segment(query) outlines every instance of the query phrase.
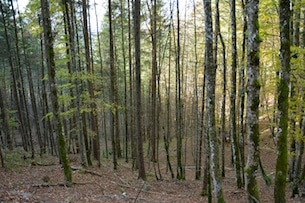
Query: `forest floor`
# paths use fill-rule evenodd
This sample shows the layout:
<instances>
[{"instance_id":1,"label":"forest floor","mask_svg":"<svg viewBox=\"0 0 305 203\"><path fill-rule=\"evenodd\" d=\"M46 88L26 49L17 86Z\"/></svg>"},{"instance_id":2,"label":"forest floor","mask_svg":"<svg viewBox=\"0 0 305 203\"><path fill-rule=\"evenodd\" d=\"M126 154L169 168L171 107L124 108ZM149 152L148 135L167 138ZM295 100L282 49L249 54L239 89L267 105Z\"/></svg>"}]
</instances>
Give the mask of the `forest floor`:
<instances>
[{"instance_id":1,"label":"forest floor","mask_svg":"<svg viewBox=\"0 0 305 203\"><path fill-rule=\"evenodd\" d=\"M38 157L34 160L28 159L24 160L24 156L29 156L23 150L12 152L5 151L6 164L6 168L0 168L0 202L76 202L147 202L151 203L156 202L182 202L180 203L208 202L207 197L201 197L202 181L194 179L195 167L191 164L186 166L186 180L180 181L170 178L170 173L166 171L166 166L162 163L160 169L164 180L155 180L153 165L150 161L146 163L147 180L145 183L137 178L137 171L132 171L130 163L120 160L118 170L113 170L111 161L103 158L101 168L95 166L84 169L80 166L77 155L69 155L70 160L73 167L73 185L69 187L64 185L63 171L56 158L51 156ZM275 146L271 138L266 137L261 139L260 145L262 162L265 170L273 181L271 186L266 185L260 172L258 175L259 190L261 202L273 202L273 194L275 170ZM230 161L230 146L227 142L226 147L226 176L223 180L223 189L225 198L228 203L235 203L246 202L246 193L244 189L239 189L236 187L234 171ZM299 197L291 198L291 189L289 183L287 186L287 202L294 203L305 202L305 198L303 199ZM193 158L190 158L188 162L192 163ZM172 163L176 162L172 157Z\"/></svg>"}]
</instances>

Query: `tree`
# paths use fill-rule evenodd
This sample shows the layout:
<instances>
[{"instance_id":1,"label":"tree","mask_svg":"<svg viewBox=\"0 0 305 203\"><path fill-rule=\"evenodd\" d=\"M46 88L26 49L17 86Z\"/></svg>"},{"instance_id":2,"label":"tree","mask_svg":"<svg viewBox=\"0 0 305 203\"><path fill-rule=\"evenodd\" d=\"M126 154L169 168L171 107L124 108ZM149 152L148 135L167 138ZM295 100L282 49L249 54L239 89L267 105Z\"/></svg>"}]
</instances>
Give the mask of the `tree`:
<instances>
[{"instance_id":1,"label":"tree","mask_svg":"<svg viewBox=\"0 0 305 203\"><path fill-rule=\"evenodd\" d=\"M117 118L118 112L116 100L115 98L117 93L116 80L116 74L114 56L113 34L112 27L112 15L111 0L108 1L109 12L108 10L109 20L109 33L110 41L109 39L110 47L110 71L111 78L110 99L113 106L111 110L110 117L111 130L110 128L112 144L113 158L114 169L117 169L117 160L118 154L117 143L119 140L116 135L119 133L114 128L118 125L118 121Z\"/></svg>"},{"instance_id":2,"label":"tree","mask_svg":"<svg viewBox=\"0 0 305 203\"><path fill-rule=\"evenodd\" d=\"M157 118L156 120L157 110L157 99L156 92L157 94L156 87L157 67L157 27L156 29L157 23L157 9L156 0L152 0L153 11L151 15L151 25L152 29L151 33L152 43L152 71L151 78L152 76L151 83L152 83L151 88L152 86L151 94L151 98L152 102L151 107L151 140L152 156L151 160L156 163L156 134L157 134L156 130L157 122L156 124Z\"/></svg>"},{"instance_id":3,"label":"tree","mask_svg":"<svg viewBox=\"0 0 305 203\"><path fill-rule=\"evenodd\" d=\"M90 129L92 133L93 141L93 153L94 157L98 162L99 167L100 165L100 145L99 138L98 125L98 121L96 103L96 99L94 91L94 80L93 82L91 78L87 80L88 85L88 89L91 101L90 107L91 109L90 116L91 122ZM89 36L88 21L87 16L88 18L87 9L87 0L82 0L82 4L83 24L83 32L85 48L86 68L87 72L89 75L93 75L94 73L91 61L90 47L89 40Z\"/></svg>"},{"instance_id":4,"label":"tree","mask_svg":"<svg viewBox=\"0 0 305 203\"><path fill-rule=\"evenodd\" d=\"M221 116L221 134L222 140L221 144L222 144L221 148L222 158L221 162L222 162L221 166L222 170L222 177L225 177L225 149L226 129L226 98L227 86L227 82L226 75L227 71L226 52L226 48L220 29L220 23L219 4L219 0L216 0L215 5L216 9L215 16L215 27L216 35L219 35L219 37L222 47L223 70L223 85L222 83L223 91L222 99ZM217 57L216 53L214 57ZM215 40L218 39L217 37Z\"/></svg>"},{"instance_id":5,"label":"tree","mask_svg":"<svg viewBox=\"0 0 305 203\"><path fill-rule=\"evenodd\" d=\"M240 188L242 187L241 171L240 166L240 153L239 149L237 132L236 127L236 90L237 92L236 83L237 59L237 44L236 40L237 36L236 31L236 4L235 0L230 0L230 10L232 33L232 60L231 85L230 106L230 128L231 146L233 154L233 160L235 168L237 187Z\"/></svg>"},{"instance_id":6,"label":"tree","mask_svg":"<svg viewBox=\"0 0 305 203\"><path fill-rule=\"evenodd\" d=\"M142 116L141 107L141 59L140 32L140 17L141 1L139 0L135 0L134 3L134 14L133 12L134 20L134 33L135 55L135 86L136 90L135 94L136 110L136 126L137 148L137 158L138 164L139 178L146 180L146 176L144 162L143 147L142 132L141 114Z\"/></svg>"},{"instance_id":7,"label":"tree","mask_svg":"<svg viewBox=\"0 0 305 203\"><path fill-rule=\"evenodd\" d=\"M207 104L206 110L207 118L206 122L208 137L209 135L210 155L211 160L210 164L212 174L213 184L216 202L225 202L222 190L220 173L219 162L218 141L216 133L215 110L215 92L216 70L216 65L213 56L214 56L213 51L213 34L212 19L211 0L204 0L204 6L205 28L205 55L206 57L205 61L206 81L206 106Z\"/></svg>"},{"instance_id":8,"label":"tree","mask_svg":"<svg viewBox=\"0 0 305 203\"><path fill-rule=\"evenodd\" d=\"M276 151L277 153L276 162L276 170L274 192L274 198L275 202L286 202L285 190L286 188L287 165L288 161L287 146L288 122L289 93L290 71L290 7L290 0L279 0L279 10L280 32L280 60L281 64L280 75L280 79L278 89L278 126L276 140L277 147Z\"/></svg>"},{"instance_id":9,"label":"tree","mask_svg":"<svg viewBox=\"0 0 305 203\"><path fill-rule=\"evenodd\" d=\"M176 130L177 136L176 134L177 140L177 179L181 180L186 178L185 177L184 172L182 165L182 130L183 132L182 125L182 103L181 92L182 90L181 85L182 87L181 80L181 65L180 61L181 56L180 35L180 21L179 4L179 0L177 0L176 8L177 10L177 43L176 64Z\"/></svg>"},{"instance_id":10,"label":"tree","mask_svg":"<svg viewBox=\"0 0 305 203\"><path fill-rule=\"evenodd\" d=\"M244 151L245 147L244 137L244 120L245 100L245 64L246 52L247 32L247 15L245 7L246 5L246 1L248 0L242 0L243 14L243 31L242 48L241 61L241 65L239 73L239 105L240 103L239 110L239 142L240 154L241 164L242 178L244 183L245 181L244 175L245 159L245 155Z\"/></svg>"},{"instance_id":11,"label":"tree","mask_svg":"<svg viewBox=\"0 0 305 203\"><path fill-rule=\"evenodd\" d=\"M56 123L56 131L58 138L59 152L60 160L62 164L64 171L65 179L67 184L72 184L72 174L66 150L65 138L62 129L62 123L60 115L60 109L58 96L58 92L55 79L56 75L55 59L55 55L53 45L54 41L53 37L50 17L49 4L48 0L40 0L43 25L44 41L48 71L48 75L49 85L51 93L51 98L53 106L53 112L54 120Z\"/></svg>"},{"instance_id":12,"label":"tree","mask_svg":"<svg viewBox=\"0 0 305 203\"><path fill-rule=\"evenodd\" d=\"M259 73L259 50L260 46L259 29L258 17L259 7L259 0L249 0L247 6L248 28L248 37L247 60L247 79L248 77L247 86L247 113L246 117L247 123L248 147L248 154L247 163L245 171L245 184L247 195L248 202L259 202L259 196L257 183L256 179L256 175L258 172L258 166L260 157L259 146L259 126L258 122L259 102L260 104L259 95L260 88Z\"/></svg>"}]
</instances>

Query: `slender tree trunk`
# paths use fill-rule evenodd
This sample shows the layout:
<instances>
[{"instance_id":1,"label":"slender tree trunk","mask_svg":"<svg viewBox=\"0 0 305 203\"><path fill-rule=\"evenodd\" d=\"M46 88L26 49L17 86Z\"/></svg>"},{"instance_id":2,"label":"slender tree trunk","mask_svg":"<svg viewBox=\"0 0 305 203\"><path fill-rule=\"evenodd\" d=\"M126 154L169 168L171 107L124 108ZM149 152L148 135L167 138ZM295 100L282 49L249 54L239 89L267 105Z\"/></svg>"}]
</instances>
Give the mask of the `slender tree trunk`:
<instances>
[{"instance_id":1,"label":"slender tree trunk","mask_svg":"<svg viewBox=\"0 0 305 203\"><path fill-rule=\"evenodd\" d=\"M196 146L195 165L196 163L195 178L197 180L199 180L201 176L201 159L202 157L200 153L201 149L200 151L200 129L199 114L198 107L199 103L198 94L198 61L197 42L197 29L196 10L196 5L195 0L193 0L194 20L194 38L195 42L194 43L195 61L195 65L194 70L195 68L194 78L195 82L194 86L195 96L195 113L195 132Z\"/></svg>"},{"instance_id":2,"label":"slender tree trunk","mask_svg":"<svg viewBox=\"0 0 305 203\"><path fill-rule=\"evenodd\" d=\"M212 17L211 0L204 0L204 5L205 27L205 54L206 58L205 59L206 81L207 82L206 87L207 88L206 93L206 99L207 111L206 109L207 117L207 122L206 120L208 130L209 140L211 159L210 165L212 174L214 192L215 194L215 198L216 202L220 203L221 202L225 202L222 190L219 162L218 141L216 133L215 110L215 93L216 71L216 66L215 61L213 57L214 56L213 51L213 34Z\"/></svg>"},{"instance_id":3,"label":"slender tree trunk","mask_svg":"<svg viewBox=\"0 0 305 203\"><path fill-rule=\"evenodd\" d=\"M88 82L88 89L91 101L90 108L91 108L90 117L91 122L90 125L90 129L92 133L93 139L93 154L94 158L98 161L98 165L100 166L100 145L99 140L98 123L97 112L94 89L94 84L92 80L93 79L88 79L87 84ZM87 0L82 0L82 4L83 24L83 31L85 48L86 64L87 73L93 76L93 70L90 57L90 52L89 35L88 24L87 15L88 17L87 10Z\"/></svg>"},{"instance_id":4,"label":"slender tree trunk","mask_svg":"<svg viewBox=\"0 0 305 203\"><path fill-rule=\"evenodd\" d=\"M124 9L124 5L123 0L120 0L121 18L120 16L121 24L121 32L122 48L123 62L124 86L124 119L125 137L125 161L128 162L128 148L129 136L130 136L128 128L129 124L129 116L127 100L128 100L127 93L127 82L126 57L125 48L124 31L125 33L124 24L124 16L125 14Z\"/></svg>"},{"instance_id":5,"label":"slender tree trunk","mask_svg":"<svg viewBox=\"0 0 305 203\"><path fill-rule=\"evenodd\" d=\"M240 188L242 187L242 182L240 168L240 156L236 126L236 81L237 59L237 52L236 37L237 39L236 32L236 12L235 10L236 4L235 0L230 0L230 10L232 33L232 66L231 81L231 85L230 106L230 130L231 144L233 155L233 159L235 170L236 175L237 187Z\"/></svg>"},{"instance_id":6,"label":"slender tree trunk","mask_svg":"<svg viewBox=\"0 0 305 203\"><path fill-rule=\"evenodd\" d=\"M303 169L301 169L302 159L304 152L304 144L305 146L304 140L302 143L301 141L299 148L300 148L299 157L300 157L298 161L297 162L296 173L295 176L297 176L297 180L295 180L296 184L302 185L302 190L305 191L305 183L304 185L305 177L305 165L303 162ZM301 134L304 139L305 135L305 107L303 103L302 107L303 111L303 115L301 123ZM303 30L302 33L302 47L304 50L305 46L305 30ZM302 54L303 58L303 64L305 64L305 54ZM302 26L304 26L305 24L305 18L303 18L303 21ZM303 88L303 100L305 97L305 93ZM305 11L302 11L303 15L304 17L305 15ZM302 195L304 198L304 191ZM301 171L297 171L297 170L299 170Z\"/></svg>"},{"instance_id":7,"label":"slender tree trunk","mask_svg":"<svg viewBox=\"0 0 305 203\"><path fill-rule=\"evenodd\" d=\"M289 169L289 174L291 175L293 184L292 195L293 197L299 193L298 190L298 180L300 164L297 162L300 162L300 157L301 143L305 143L301 140L294 136L292 136L292 137L294 144L294 153L292 153L292 165L289 167L294 167ZM300 45L300 32L301 10L301 1L299 0L293 0L293 7L294 7L291 12L292 18L293 19L291 23L292 29L293 27L292 34L293 41L292 45L297 48L301 48ZM292 123L296 123L297 118L298 119L295 115L299 115L298 114L301 110L298 105L294 105L292 104L290 109L291 115L293 121ZM296 90L297 88L297 81L293 80L294 78L293 76L290 81L291 87L295 87ZM298 102L299 98L298 97L300 96L296 95L292 95L291 100L292 103ZM295 131L289 134L296 135L298 131L296 124L292 124L293 128L291 129ZM299 58L299 54L297 53L293 53L292 56L295 60ZM297 65L292 65L292 70L297 69ZM303 121L300 121L300 127ZM295 90L291 89L291 93ZM294 96L295 98L292 97Z\"/></svg>"},{"instance_id":8,"label":"slender tree trunk","mask_svg":"<svg viewBox=\"0 0 305 203\"><path fill-rule=\"evenodd\" d=\"M259 198L258 187L256 179L256 174L258 174L258 166L260 157L259 146L259 126L258 122L259 102L260 104L259 95L260 88L259 75L259 51L260 47L258 15L259 7L259 0L249 0L247 6L248 28L248 43L247 56L248 66L247 74L248 78L247 87L247 124L248 146L248 154L247 163L245 171L245 185L247 192L247 196L248 202L260 202Z\"/></svg>"},{"instance_id":9,"label":"slender tree trunk","mask_svg":"<svg viewBox=\"0 0 305 203\"><path fill-rule=\"evenodd\" d=\"M241 168L243 183L245 183L244 169L245 165L245 155L244 151L245 146L244 137L245 137L244 132L244 119L245 99L245 65L246 47L247 37L246 33L247 29L247 19L245 5L246 7L247 0L242 0L243 12L243 37L242 48L241 65L239 75L240 86L239 95L240 100L239 105L240 103L239 110L239 118L239 144L241 160Z\"/></svg>"},{"instance_id":10,"label":"slender tree trunk","mask_svg":"<svg viewBox=\"0 0 305 203\"><path fill-rule=\"evenodd\" d=\"M170 1L170 26L168 35L169 37L169 49L168 68L168 82L166 90L167 91L167 95L166 108L167 108L166 115L167 113L166 120L166 127L167 125L166 131L166 135L164 135L164 143L166 154L167 166L170 171L172 179L173 177L174 179L174 174L172 166L170 160L170 155L169 151L170 143L169 141L171 137L171 128L172 124L171 115L171 107L170 103L171 99L171 88L170 90L171 84L171 61L172 37L172 31L171 33L173 22L173 12L172 1Z\"/></svg>"},{"instance_id":11,"label":"slender tree trunk","mask_svg":"<svg viewBox=\"0 0 305 203\"><path fill-rule=\"evenodd\" d=\"M177 45L176 66L176 126L177 136L176 134L177 140L177 179L181 180L185 179L184 172L182 165L182 104L181 93L182 89L181 84L181 68L180 59L181 55L180 40L180 23L179 0L177 0L176 8L177 10Z\"/></svg>"},{"instance_id":12,"label":"slender tree trunk","mask_svg":"<svg viewBox=\"0 0 305 203\"><path fill-rule=\"evenodd\" d=\"M131 151L131 155L133 163L132 164L133 168L135 168L136 159L137 153L136 154L135 138L136 140L135 133L135 128L134 111L135 113L134 104L134 73L132 59L132 50L131 25L131 15L130 0L127 1L128 5L128 48L129 68L129 109L130 115L129 113L130 125Z\"/></svg>"},{"instance_id":13,"label":"slender tree trunk","mask_svg":"<svg viewBox=\"0 0 305 203\"><path fill-rule=\"evenodd\" d=\"M290 0L279 0L279 10L280 32L280 38L281 42L280 49L280 59L281 63L280 76L280 80L278 90L278 124L277 135L276 164L276 170L274 192L274 198L275 202L279 202L283 203L286 202L286 197L285 195L286 187L287 165L288 161L287 146L288 124L289 93L290 71L290 7Z\"/></svg>"},{"instance_id":14,"label":"slender tree trunk","mask_svg":"<svg viewBox=\"0 0 305 203\"><path fill-rule=\"evenodd\" d=\"M223 92L222 99L221 118L221 134L222 140L221 144L222 144L221 148L222 158L221 160L222 162L221 166L222 170L222 177L225 177L225 152L226 132L226 99L227 83L226 74L227 70L226 53L226 48L222 35L220 31L220 24L218 27L219 30L218 31L219 38L222 46L222 53L223 73ZM219 21L220 15L219 17L219 0L217 0L216 3L216 14L218 14L216 17L218 20L216 21L218 25L220 23Z\"/></svg>"},{"instance_id":15,"label":"slender tree trunk","mask_svg":"<svg viewBox=\"0 0 305 203\"><path fill-rule=\"evenodd\" d=\"M144 163L143 150L142 131L142 127L141 116L142 114L141 103L141 55L140 50L141 52L140 41L140 13L141 1L139 0L135 0L134 3L134 29L135 51L135 55L136 83L136 126L137 148L137 156L139 172L139 178L146 180L146 176Z\"/></svg>"},{"instance_id":16,"label":"slender tree trunk","mask_svg":"<svg viewBox=\"0 0 305 203\"><path fill-rule=\"evenodd\" d=\"M116 72L115 68L114 53L113 36L112 25L112 15L111 0L109 0L108 3L109 8L108 12L109 22L109 34L110 38L109 42L110 44L110 63L111 79L110 98L110 100L112 104L110 115L110 125L111 127L110 132L111 130L112 147L113 159L114 169L117 169L117 156L118 158L117 150L117 146L116 142L119 141L116 139L115 132L115 127L118 123L115 122L115 117L117 113L117 109L115 101L115 91L116 93L115 86L115 82L116 78L115 76Z\"/></svg>"},{"instance_id":17,"label":"slender tree trunk","mask_svg":"<svg viewBox=\"0 0 305 203\"><path fill-rule=\"evenodd\" d=\"M208 195L209 200L211 197L211 193L210 192L211 188L210 183L210 155L209 138L207 126L206 124L207 118L206 109L205 111L206 105L206 78L206 67L204 67L204 75L202 89L202 100L201 113L200 128L199 149L199 156L201 156L203 149L205 149L205 158L204 162L205 162L203 178L203 186L201 194L204 195ZM198 159L201 160L201 157Z\"/></svg>"},{"instance_id":18,"label":"slender tree trunk","mask_svg":"<svg viewBox=\"0 0 305 203\"><path fill-rule=\"evenodd\" d=\"M156 99L156 84L157 64L157 39L156 20L157 16L156 7L156 0L151 0L153 12L151 15L151 27L152 51L152 73L151 78L152 76L151 83L151 88L152 86L151 95L152 95L151 100L151 143L152 155L151 160L152 162L156 162L156 112L157 108Z\"/></svg>"},{"instance_id":19,"label":"slender tree trunk","mask_svg":"<svg viewBox=\"0 0 305 203\"><path fill-rule=\"evenodd\" d=\"M41 0L40 2L42 11L43 23L43 29L45 44L44 42L46 55L48 70L48 75L49 83L51 94L51 98L53 106L53 113L56 124L56 130L58 138L59 151L60 159L64 169L64 173L67 184L72 184L72 174L69 162L67 155L65 143L65 139L64 135L62 131L62 123L60 115L60 108L59 103L58 92L55 80L55 76L56 72L55 67L55 54L54 52L52 30L50 16L49 5L48 0Z\"/></svg>"}]
</instances>

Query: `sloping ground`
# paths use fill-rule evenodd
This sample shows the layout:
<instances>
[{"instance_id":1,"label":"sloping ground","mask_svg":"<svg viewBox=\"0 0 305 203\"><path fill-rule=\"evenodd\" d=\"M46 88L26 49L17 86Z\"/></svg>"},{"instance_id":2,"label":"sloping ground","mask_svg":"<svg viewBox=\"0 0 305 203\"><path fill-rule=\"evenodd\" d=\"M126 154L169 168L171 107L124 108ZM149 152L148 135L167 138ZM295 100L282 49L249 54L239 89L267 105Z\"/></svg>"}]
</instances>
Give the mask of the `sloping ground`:
<instances>
[{"instance_id":1,"label":"sloping ground","mask_svg":"<svg viewBox=\"0 0 305 203\"><path fill-rule=\"evenodd\" d=\"M156 181L152 164L146 163L147 169L148 179L145 183L137 178L137 172L131 170L130 164L125 163L122 159L119 165L119 169L114 172L110 160L103 160L101 168L93 167L83 169L80 167L76 157L71 156L73 171L73 180L74 184L70 187L66 187L63 183L64 178L62 170L58 162L54 157L46 156L42 158L38 158L33 161L29 159L24 160L22 153L18 153L12 156L6 151L7 169L0 168L0 202L81 202L147 202L151 203L156 202L179 202L184 203L203 202L207 202L207 197L200 196L202 181L194 181L194 167L190 165L186 169L186 181L179 181L170 178L169 173L166 173L166 167L162 165L161 169L164 181ZM234 170L230 163L230 151L229 144L226 145L226 176L223 180L223 188L226 201L230 203L235 203L246 202L246 194L244 189L237 189L235 185ZM261 139L261 153L262 161L266 171L271 178L274 179L275 169L275 147L270 139ZM258 178L261 202L273 202L273 185L267 186L259 173ZM291 190L287 184L287 202L294 203L305 202L305 199L299 198L290 199Z\"/></svg>"}]
</instances>

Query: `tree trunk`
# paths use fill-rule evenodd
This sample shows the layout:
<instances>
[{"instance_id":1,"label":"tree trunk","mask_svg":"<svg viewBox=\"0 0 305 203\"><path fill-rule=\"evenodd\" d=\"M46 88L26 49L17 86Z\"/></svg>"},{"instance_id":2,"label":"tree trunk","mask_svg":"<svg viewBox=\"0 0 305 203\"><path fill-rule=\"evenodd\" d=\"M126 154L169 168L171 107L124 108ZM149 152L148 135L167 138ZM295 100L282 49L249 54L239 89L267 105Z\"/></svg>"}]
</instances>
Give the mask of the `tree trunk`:
<instances>
[{"instance_id":1,"label":"tree trunk","mask_svg":"<svg viewBox=\"0 0 305 203\"><path fill-rule=\"evenodd\" d=\"M174 174L172 166L170 160L170 156L169 152L171 133L172 122L171 117L172 119L171 112L171 87L171 61L172 55L171 57L172 43L172 35L173 17L173 10L172 1L170 1L170 26L168 35L169 37L169 48L168 67L168 82L166 88L167 94L166 109L167 107L166 116L166 135L164 135L164 143L166 154L167 166L170 171L172 179L173 177L174 179Z\"/></svg>"},{"instance_id":2,"label":"tree trunk","mask_svg":"<svg viewBox=\"0 0 305 203\"><path fill-rule=\"evenodd\" d=\"M142 132L142 125L141 118L142 116L141 103L141 55L140 50L141 52L140 45L140 7L141 5L140 0L135 0L134 3L134 33L135 51L135 55L136 83L135 82L136 90L136 99L135 97L136 103L136 126L137 148L137 156L138 164L139 176L142 180L146 180L146 176L144 162L143 149Z\"/></svg>"},{"instance_id":3,"label":"tree trunk","mask_svg":"<svg viewBox=\"0 0 305 203\"><path fill-rule=\"evenodd\" d=\"M256 179L256 174L258 174L258 166L260 157L259 146L259 126L258 122L259 102L260 104L259 97L260 86L259 77L259 47L260 43L259 34L259 26L258 19L259 1L257 0L249 0L247 6L248 28L248 47L247 52L248 66L247 74L248 78L247 87L247 124L248 146L248 154L247 163L245 171L245 185L247 192L247 196L248 202L260 202L259 198L258 187Z\"/></svg>"},{"instance_id":4,"label":"tree trunk","mask_svg":"<svg viewBox=\"0 0 305 203\"><path fill-rule=\"evenodd\" d=\"M216 202L220 203L221 202L225 202L222 190L220 171L219 164L219 156L218 141L216 133L215 110L215 93L216 71L216 65L213 56L214 56L213 51L213 34L212 17L211 0L204 0L204 5L205 27L205 52L206 60L205 58L206 81L206 103L207 107L206 111L207 115L207 126L209 138L210 152L211 156L210 157L211 160L210 165L212 174L213 184Z\"/></svg>"},{"instance_id":5,"label":"tree trunk","mask_svg":"<svg viewBox=\"0 0 305 203\"><path fill-rule=\"evenodd\" d=\"M227 70L226 53L226 48L220 29L220 23L219 4L219 0L216 0L215 5L216 9L215 14L215 30L216 34L215 36L215 40L217 40L216 36L220 36L219 37L222 47L222 55L223 71L222 96L221 116L221 135L222 139L221 146L221 167L222 177L225 177L225 152L226 132L226 101L227 83L226 74ZM215 57L217 57L217 54L215 54ZM216 58L214 62L217 62Z\"/></svg>"},{"instance_id":6,"label":"tree trunk","mask_svg":"<svg viewBox=\"0 0 305 203\"><path fill-rule=\"evenodd\" d=\"M92 133L93 141L93 154L94 158L98 161L98 165L100 166L100 147L99 138L98 125L97 110L95 98L94 88L94 84L91 78L87 80L88 85L88 89L91 101L90 108L91 108L90 117L91 122L90 125L90 129ZM87 15L87 0L82 0L82 4L83 24L83 31L85 48L86 64L87 74L94 76L93 75L93 68L91 62L90 50L89 39L89 35Z\"/></svg>"},{"instance_id":7,"label":"tree trunk","mask_svg":"<svg viewBox=\"0 0 305 203\"><path fill-rule=\"evenodd\" d=\"M240 156L236 126L236 81L237 59L237 52L236 37L237 39L236 32L236 12L235 10L236 4L235 0L230 0L230 10L232 33L232 66L231 81L231 85L230 106L230 130L231 144L233 155L233 159L235 170L236 175L237 187L240 188L242 187L241 171L240 164Z\"/></svg>"},{"instance_id":8,"label":"tree trunk","mask_svg":"<svg viewBox=\"0 0 305 203\"><path fill-rule=\"evenodd\" d=\"M244 122L245 92L245 63L246 47L247 37L246 33L247 29L247 19L245 5L246 7L246 2L244 2L248 0L242 0L243 12L243 37L242 48L241 65L239 75L239 82L240 86L239 95L239 105L240 103L239 110L239 144L240 152L241 164L241 168L243 183L245 182L244 170L245 164L245 155L244 150L245 146L244 137L245 137L244 132Z\"/></svg>"},{"instance_id":9,"label":"tree trunk","mask_svg":"<svg viewBox=\"0 0 305 203\"><path fill-rule=\"evenodd\" d=\"M41 0L40 2L42 11L43 23L43 29L45 44L44 42L45 47L46 57L48 69L48 77L51 94L51 98L53 106L53 113L56 124L56 130L58 138L59 152L61 162L64 169L64 173L67 184L72 184L72 174L65 146L65 139L64 135L62 131L62 123L60 115L60 108L59 103L58 92L55 80L56 75L55 64L55 56L53 44L54 40L52 34L52 30L50 16L49 5L48 0Z\"/></svg>"},{"instance_id":10,"label":"tree trunk","mask_svg":"<svg viewBox=\"0 0 305 203\"><path fill-rule=\"evenodd\" d=\"M181 70L180 57L181 53L180 46L180 25L179 0L177 0L177 6L176 4L177 14L177 41L176 70L176 130L177 136L176 134L177 142L177 180L181 180L185 179L184 172L182 165L182 107L181 90L182 92L181 83Z\"/></svg>"},{"instance_id":11,"label":"tree trunk","mask_svg":"<svg viewBox=\"0 0 305 203\"><path fill-rule=\"evenodd\" d=\"M116 74L114 56L113 34L112 27L112 17L111 0L109 0L108 3L109 8L108 12L109 24L109 33L110 41L109 39L110 47L110 66L111 82L110 95L110 99L112 106L111 105L110 120L110 124L111 130L110 128L112 143L112 147L113 159L114 169L117 169L117 156L118 158L117 149L117 142L118 140L116 138L115 127L118 123L116 122L116 118L117 110L115 98L116 91L115 86Z\"/></svg>"},{"instance_id":12,"label":"tree trunk","mask_svg":"<svg viewBox=\"0 0 305 203\"><path fill-rule=\"evenodd\" d=\"M151 83L151 89L152 87L151 94L151 144L152 154L151 160L152 162L156 162L156 112L157 108L156 99L156 84L157 64L157 36L156 31L157 33L156 24L157 13L156 10L156 0L151 0L153 12L151 15L151 32L152 52L152 71L151 78L152 76Z\"/></svg>"},{"instance_id":13,"label":"tree trunk","mask_svg":"<svg viewBox=\"0 0 305 203\"><path fill-rule=\"evenodd\" d=\"M196 5L195 0L193 0L194 21L194 43L195 61L195 65L194 69L195 69L194 77L195 83L194 81L195 101L194 107L195 109L195 137L196 141L195 160L195 168L196 166L195 175L195 179L198 180L200 179L201 175L201 161L202 157L200 153L201 152L200 147L200 137L202 136L200 133L200 129L199 114L198 107L199 103L198 94L198 61L197 42L197 29L196 10Z\"/></svg>"},{"instance_id":14,"label":"tree trunk","mask_svg":"<svg viewBox=\"0 0 305 203\"><path fill-rule=\"evenodd\" d=\"M124 25L124 16L125 18L124 5L123 0L120 0L121 18L120 16L121 24L121 32L122 48L123 62L124 86L124 120L125 138L125 161L128 162L128 152L129 152L128 148L129 136L130 136L128 128L129 124L129 114L127 100L128 99L127 94L127 82L126 57L125 49L124 32L125 32Z\"/></svg>"},{"instance_id":15,"label":"tree trunk","mask_svg":"<svg viewBox=\"0 0 305 203\"><path fill-rule=\"evenodd\" d=\"M281 42L280 47L280 58L281 64L280 75L280 79L278 89L278 124L277 136L276 163L276 170L274 192L274 198L275 202L286 202L286 198L285 194L286 188L287 162L288 163L287 145L288 125L288 121L289 93L290 71L290 7L290 0L279 0L279 9L280 31L280 38Z\"/></svg>"},{"instance_id":16,"label":"tree trunk","mask_svg":"<svg viewBox=\"0 0 305 203\"><path fill-rule=\"evenodd\" d=\"M291 159L291 164L289 170L289 174L293 183L292 194L293 197L299 194L298 189L299 176L300 166L301 156L300 158L301 150L301 145L305 142L297 137L299 131L294 123L296 123L297 118L296 116L303 110L298 107L300 106L294 104L298 102L300 95L299 97L297 92L296 95L292 95L291 100L292 104L290 109L292 121L292 130L293 130L290 134L295 136L292 136L294 147ZM293 29L292 34L293 41L292 46L297 48L301 48L300 45L300 32L301 10L301 0L293 0L292 5L293 3L292 15L292 19L291 25ZM295 81L293 76L290 81L291 87L295 87L296 91L298 91L297 78ZM299 59L299 54L295 52L291 54L294 59ZM300 66L295 64L297 63L292 63L292 70L295 70ZM300 127L302 124L302 116L301 118ZM292 88L291 93L295 91Z\"/></svg>"}]
</instances>

